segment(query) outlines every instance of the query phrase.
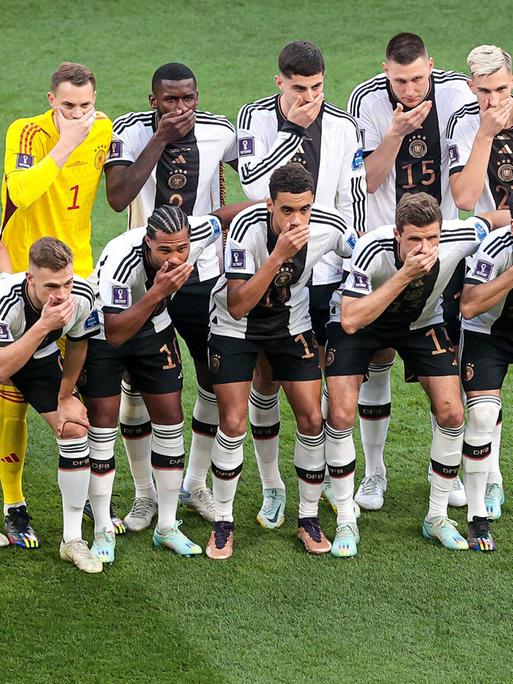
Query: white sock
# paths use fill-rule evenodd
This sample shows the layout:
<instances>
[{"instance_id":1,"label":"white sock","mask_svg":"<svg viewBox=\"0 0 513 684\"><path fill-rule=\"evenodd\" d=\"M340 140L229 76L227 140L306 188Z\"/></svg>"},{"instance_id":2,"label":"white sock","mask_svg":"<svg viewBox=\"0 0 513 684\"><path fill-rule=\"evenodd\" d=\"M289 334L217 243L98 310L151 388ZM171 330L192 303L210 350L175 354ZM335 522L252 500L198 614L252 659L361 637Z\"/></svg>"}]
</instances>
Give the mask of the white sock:
<instances>
[{"instance_id":1,"label":"white sock","mask_svg":"<svg viewBox=\"0 0 513 684\"><path fill-rule=\"evenodd\" d=\"M212 464L213 496L215 508L215 520L233 522L233 504L243 462L243 446L246 434L235 437L230 437L226 435L218 428L212 451Z\"/></svg>"},{"instance_id":2,"label":"white sock","mask_svg":"<svg viewBox=\"0 0 513 684\"><path fill-rule=\"evenodd\" d=\"M151 425L150 418L143 400L139 392L133 391L127 382L122 380L120 412L120 428L135 488L135 496L157 499L157 495L153 479L153 473L151 463Z\"/></svg>"},{"instance_id":3,"label":"white sock","mask_svg":"<svg viewBox=\"0 0 513 684\"><path fill-rule=\"evenodd\" d=\"M3 508L4 516L9 514L8 513L8 509L11 508L17 508L23 506L27 507L26 500L23 500L18 502L7 504L4 503Z\"/></svg>"},{"instance_id":4,"label":"white sock","mask_svg":"<svg viewBox=\"0 0 513 684\"><path fill-rule=\"evenodd\" d=\"M279 393L271 395L263 395L252 387L249 396L249 417L253 439L255 456L263 489L280 489L285 490L285 486L279 471L279 441L280 419Z\"/></svg>"},{"instance_id":5,"label":"white sock","mask_svg":"<svg viewBox=\"0 0 513 684\"><path fill-rule=\"evenodd\" d=\"M58 482L61 493L63 514L63 541L67 542L82 538L82 520L84 506L87 498L90 476L89 447L87 436L81 438L69 439L56 439L59 451L59 461Z\"/></svg>"},{"instance_id":6,"label":"white sock","mask_svg":"<svg viewBox=\"0 0 513 684\"><path fill-rule=\"evenodd\" d=\"M326 423L325 428L326 439L325 450L326 464L331 476L331 484L337 508L337 524L348 522L356 523L353 503L354 487L354 476L356 461L355 447L352 435L353 428L342 430L336 430Z\"/></svg>"},{"instance_id":7,"label":"white sock","mask_svg":"<svg viewBox=\"0 0 513 684\"><path fill-rule=\"evenodd\" d=\"M325 458L324 451L325 435L323 430L319 435L313 436L304 435L296 431L296 436L294 454L294 462L299 482L299 518L316 517L318 513L318 505L322 490L325 472Z\"/></svg>"},{"instance_id":8,"label":"white sock","mask_svg":"<svg viewBox=\"0 0 513 684\"><path fill-rule=\"evenodd\" d=\"M365 478L377 474L386 479L386 470L383 453L390 421L391 403L390 376L393 362L382 364L369 364L368 380L361 385L358 404L360 420L360 431L365 460Z\"/></svg>"},{"instance_id":9,"label":"white sock","mask_svg":"<svg viewBox=\"0 0 513 684\"><path fill-rule=\"evenodd\" d=\"M464 436L463 451L464 484L467 498L468 508L467 518L469 522L476 516L487 518L487 514L485 501L488 469L489 467L493 436L501 409L501 400L493 395L483 395L467 400L468 418Z\"/></svg>"},{"instance_id":10,"label":"white sock","mask_svg":"<svg viewBox=\"0 0 513 684\"><path fill-rule=\"evenodd\" d=\"M503 485L503 480L500 468L500 464L499 460L500 456L500 450L502 426L502 410L501 410L498 417L496 426L493 433L491 454L489 460L489 469L488 473L487 484L498 484L501 488Z\"/></svg>"},{"instance_id":11,"label":"white sock","mask_svg":"<svg viewBox=\"0 0 513 684\"><path fill-rule=\"evenodd\" d=\"M197 397L193 411L192 424L192 437L188 463L182 487L188 492L194 492L207 487L206 479L211 460L211 452L219 422L219 413L215 394L209 392L198 386L197 391Z\"/></svg>"},{"instance_id":12,"label":"white sock","mask_svg":"<svg viewBox=\"0 0 513 684\"><path fill-rule=\"evenodd\" d=\"M105 527L110 532L115 532L110 515L110 505L115 474L114 446L117 434L117 428L101 428L90 426L88 435L89 439L91 474L89 485L89 498L94 516L95 534L101 533Z\"/></svg>"},{"instance_id":13,"label":"white sock","mask_svg":"<svg viewBox=\"0 0 513 684\"><path fill-rule=\"evenodd\" d=\"M447 517L448 498L454 482L454 478L457 476L462 455L464 424L457 428L441 427L437 422L433 436L430 455L432 468L430 483L429 507L427 517L428 521L440 516Z\"/></svg>"},{"instance_id":14,"label":"white sock","mask_svg":"<svg viewBox=\"0 0 513 684\"><path fill-rule=\"evenodd\" d=\"M181 482L183 474L184 460L183 422L173 425L160 425L152 423L152 442L151 459L158 497L158 512L157 529L161 534L167 529L174 526L176 521L176 513Z\"/></svg>"}]
</instances>

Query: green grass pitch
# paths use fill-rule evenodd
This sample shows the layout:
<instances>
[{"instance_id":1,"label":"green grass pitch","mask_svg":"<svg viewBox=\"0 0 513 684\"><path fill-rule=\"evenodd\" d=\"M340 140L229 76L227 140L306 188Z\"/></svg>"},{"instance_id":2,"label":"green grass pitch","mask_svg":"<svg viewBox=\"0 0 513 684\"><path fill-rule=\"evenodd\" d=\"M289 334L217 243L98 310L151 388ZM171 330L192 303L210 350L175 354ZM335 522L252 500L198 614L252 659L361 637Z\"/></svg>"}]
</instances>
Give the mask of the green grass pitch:
<instances>
[{"instance_id":1,"label":"green grass pitch","mask_svg":"<svg viewBox=\"0 0 513 684\"><path fill-rule=\"evenodd\" d=\"M56 479L56 453L50 433L32 414L25 486L35 524L43 539L43 549L34 553L2 548L0 680L6 684L19 682L111 684L129 682L251 683L290 682L511 682L513 663L510 631L513 544L510 505L505 506L503 519L493 526L499 550L494 554L451 553L425 542L419 533L429 491L426 478L430 437L428 405L417 386L404 386L399 362L394 369L393 414L386 455L389 471L389 490L383 511L362 514L360 554L351 561L308 557L296 541L297 488L292 462L294 428L290 413L283 402L282 466L288 487L287 521L282 529L269 533L254 523L260 503L260 488L250 442L236 502L236 549L232 561L216 564L205 558L183 559L152 549L150 531L119 540L115 565L100 576L85 576L57 558L62 515ZM480 43L495 43L511 51L511 2L434 2L300 0L209 2L202 0L159 2L119 0L90 0L86 3L5 0L1 4L1 138L10 120L45 110L49 76L62 60L81 61L92 68L98 79L97 107L112 116L145 109L153 69L166 61L184 61L198 76L201 107L234 119L239 105L273 93L277 51L288 41L301 38L313 40L323 49L327 63L326 98L345 107L351 87L378 72L387 40L402 29L421 33L440 68L464 69L467 52ZM102 184L94 212L95 254L108 239L125 229L125 217L108 209ZM123 514L130 505L132 490L123 449L117 448L116 506ZM506 391L502 464L507 491L511 492L511 391ZM181 513L187 534L204 546L209 533L208 525L187 511ZM194 395L194 380L188 362L184 404L189 417ZM320 519L330 538L336 529L334 515L322 503ZM227 169L230 200L242 198L235 174ZM465 528L465 512L457 510L453 516ZM85 524L85 536L91 540L92 528Z\"/></svg>"}]
</instances>

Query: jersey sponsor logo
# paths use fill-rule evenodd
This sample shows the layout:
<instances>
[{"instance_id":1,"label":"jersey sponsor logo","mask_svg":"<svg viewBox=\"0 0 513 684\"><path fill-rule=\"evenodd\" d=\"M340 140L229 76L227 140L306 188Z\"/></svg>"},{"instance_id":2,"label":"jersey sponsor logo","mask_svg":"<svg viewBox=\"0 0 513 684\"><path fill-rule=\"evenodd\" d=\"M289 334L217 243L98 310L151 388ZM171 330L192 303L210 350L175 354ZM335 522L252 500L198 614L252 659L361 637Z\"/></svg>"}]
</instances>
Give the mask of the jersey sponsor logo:
<instances>
[{"instance_id":1,"label":"jersey sponsor logo","mask_svg":"<svg viewBox=\"0 0 513 684\"><path fill-rule=\"evenodd\" d=\"M254 139L251 135L238 139L238 144L239 156L249 156L254 155Z\"/></svg>"},{"instance_id":2,"label":"jersey sponsor logo","mask_svg":"<svg viewBox=\"0 0 513 684\"><path fill-rule=\"evenodd\" d=\"M355 249L354 248L356 244L356 236L354 233L350 233L352 234L348 237L346 242L351 249Z\"/></svg>"},{"instance_id":3,"label":"jersey sponsor logo","mask_svg":"<svg viewBox=\"0 0 513 684\"><path fill-rule=\"evenodd\" d=\"M221 225L220 220L215 217L213 217L209 219L209 220L212 226L213 231L213 235L214 237L218 237L221 233Z\"/></svg>"},{"instance_id":4,"label":"jersey sponsor logo","mask_svg":"<svg viewBox=\"0 0 513 684\"><path fill-rule=\"evenodd\" d=\"M244 269L246 266L246 250L242 249L235 249L231 248L231 259L230 264L231 268L237 268Z\"/></svg>"},{"instance_id":5,"label":"jersey sponsor logo","mask_svg":"<svg viewBox=\"0 0 513 684\"><path fill-rule=\"evenodd\" d=\"M99 318L97 310L93 309L84 324L84 329L86 330L90 330L95 328L99 326Z\"/></svg>"},{"instance_id":6,"label":"jersey sponsor logo","mask_svg":"<svg viewBox=\"0 0 513 684\"><path fill-rule=\"evenodd\" d=\"M488 231L486 227L481 223L477 220L474 225L475 227L477 236L480 241L484 240L484 238L488 235Z\"/></svg>"},{"instance_id":7,"label":"jersey sponsor logo","mask_svg":"<svg viewBox=\"0 0 513 684\"><path fill-rule=\"evenodd\" d=\"M411 141L409 147L409 153L411 157L420 159L424 157L428 150L427 145L425 141L425 136L421 137L421 136L416 137L414 136Z\"/></svg>"},{"instance_id":8,"label":"jersey sponsor logo","mask_svg":"<svg viewBox=\"0 0 513 684\"><path fill-rule=\"evenodd\" d=\"M352 162L352 167L353 171L355 171L360 170L363 166L363 149L361 148L355 152Z\"/></svg>"},{"instance_id":9,"label":"jersey sponsor logo","mask_svg":"<svg viewBox=\"0 0 513 684\"><path fill-rule=\"evenodd\" d=\"M4 323L0 323L0 341L12 341L13 339L12 335L9 328L8 324Z\"/></svg>"},{"instance_id":10,"label":"jersey sponsor logo","mask_svg":"<svg viewBox=\"0 0 513 684\"><path fill-rule=\"evenodd\" d=\"M113 286L112 289L112 304L117 305L124 306L128 306L129 302L129 288L125 287Z\"/></svg>"},{"instance_id":11,"label":"jersey sponsor logo","mask_svg":"<svg viewBox=\"0 0 513 684\"><path fill-rule=\"evenodd\" d=\"M459 155L459 151L457 145L452 145L448 147L449 161L450 164L454 164L459 162L460 157Z\"/></svg>"},{"instance_id":12,"label":"jersey sponsor logo","mask_svg":"<svg viewBox=\"0 0 513 684\"><path fill-rule=\"evenodd\" d=\"M368 275L356 272L353 272L353 287L356 289L370 291L370 283Z\"/></svg>"},{"instance_id":13,"label":"jersey sponsor logo","mask_svg":"<svg viewBox=\"0 0 513 684\"><path fill-rule=\"evenodd\" d=\"M478 259L476 263L474 268L473 275L480 278L485 280L489 280L491 276L493 265L488 262L484 261L485 260Z\"/></svg>"},{"instance_id":14,"label":"jersey sponsor logo","mask_svg":"<svg viewBox=\"0 0 513 684\"><path fill-rule=\"evenodd\" d=\"M109 159L114 159L121 158L123 153L123 142L120 140L116 140L111 143L109 154Z\"/></svg>"},{"instance_id":15,"label":"jersey sponsor logo","mask_svg":"<svg viewBox=\"0 0 513 684\"><path fill-rule=\"evenodd\" d=\"M16 160L16 168L21 169L28 169L32 167L34 163L34 158L32 155L19 153L18 152Z\"/></svg>"}]
</instances>

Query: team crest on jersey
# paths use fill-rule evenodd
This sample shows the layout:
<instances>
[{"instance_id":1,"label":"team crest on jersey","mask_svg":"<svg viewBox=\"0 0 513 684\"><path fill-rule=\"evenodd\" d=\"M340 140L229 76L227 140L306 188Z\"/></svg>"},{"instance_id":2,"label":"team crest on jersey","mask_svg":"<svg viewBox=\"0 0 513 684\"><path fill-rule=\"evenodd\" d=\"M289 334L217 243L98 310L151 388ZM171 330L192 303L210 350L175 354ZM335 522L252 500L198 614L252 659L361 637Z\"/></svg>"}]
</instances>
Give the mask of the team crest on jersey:
<instances>
[{"instance_id":1,"label":"team crest on jersey","mask_svg":"<svg viewBox=\"0 0 513 684\"><path fill-rule=\"evenodd\" d=\"M508 182L508 183L513 181L513 165L509 163L505 163L501 164L498 169L498 176L500 180L504 182Z\"/></svg>"},{"instance_id":2,"label":"team crest on jersey","mask_svg":"<svg viewBox=\"0 0 513 684\"><path fill-rule=\"evenodd\" d=\"M116 140L111 143L109 154L109 159L117 159L122 157L123 151L123 142L120 140Z\"/></svg>"},{"instance_id":3,"label":"team crest on jersey","mask_svg":"<svg viewBox=\"0 0 513 684\"><path fill-rule=\"evenodd\" d=\"M422 158L426 155L427 151L427 145L425 141L425 136L419 136L417 137L413 137L410 143L409 148L409 152L410 156L418 159Z\"/></svg>"},{"instance_id":4,"label":"team crest on jersey","mask_svg":"<svg viewBox=\"0 0 513 684\"><path fill-rule=\"evenodd\" d=\"M88 331L92 329L97 328L99 325L99 318L98 313L96 309L93 309L84 324L84 329Z\"/></svg>"},{"instance_id":5,"label":"team crest on jersey","mask_svg":"<svg viewBox=\"0 0 513 684\"><path fill-rule=\"evenodd\" d=\"M14 339L13 338L8 325L4 323L0 323L0 341L11 341Z\"/></svg>"},{"instance_id":6,"label":"team crest on jersey","mask_svg":"<svg viewBox=\"0 0 513 684\"><path fill-rule=\"evenodd\" d=\"M362 274L357 272L353 272L353 279L354 283L353 288L357 289L369 291L370 287L369 276L365 274Z\"/></svg>"},{"instance_id":7,"label":"team crest on jersey","mask_svg":"<svg viewBox=\"0 0 513 684\"><path fill-rule=\"evenodd\" d=\"M105 150L104 149L100 147L101 148L97 148L94 160L94 165L96 169L101 170L103 167L105 162L106 156Z\"/></svg>"},{"instance_id":8,"label":"team crest on jersey","mask_svg":"<svg viewBox=\"0 0 513 684\"><path fill-rule=\"evenodd\" d=\"M352 162L352 169L355 171L360 170L363 166L363 148L359 148L354 155Z\"/></svg>"},{"instance_id":9,"label":"team crest on jersey","mask_svg":"<svg viewBox=\"0 0 513 684\"><path fill-rule=\"evenodd\" d=\"M449 161L451 164L458 163L460 158L459 153L459 151L457 145L451 145L453 146L449 146L448 151L449 157Z\"/></svg>"},{"instance_id":10,"label":"team crest on jersey","mask_svg":"<svg viewBox=\"0 0 513 684\"><path fill-rule=\"evenodd\" d=\"M231 257L230 264L231 268L237 268L244 269L246 266L246 251L243 249L231 249Z\"/></svg>"},{"instance_id":11,"label":"team crest on jersey","mask_svg":"<svg viewBox=\"0 0 513 684\"><path fill-rule=\"evenodd\" d=\"M31 155L18 153L16 160L16 168L21 169L27 169L32 167L34 163L34 157Z\"/></svg>"},{"instance_id":12,"label":"team crest on jersey","mask_svg":"<svg viewBox=\"0 0 513 684\"><path fill-rule=\"evenodd\" d=\"M473 379L475 374L474 365L473 363L467 363L463 371L462 375L462 379L464 382L468 382L472 380Z\"/></svg>"},{"instance_id":13,"label":"team crest on jersey","mask_svg":"<svg viewBox=\"0 0 513 684\"><path fill-rule=\"evenodd\" d=\"M239 156L249 156L254 155L254 138L251 136L246 136L238 139L238 148Z\"/></svg>"},{"instance_id":14,"label":"team crest on jersey","mask_svg":"<svg viewBox=\"0 0 513 684\"><path fill-rule=\"evenodd\" d=\"M476 263L474 268L473 275L480 278L484 280L489 280L491 276L493 265L488 262L484 261L485 260L478 259Z\"/></svg>"},{"instance_id":15,"label":"team crest on jersey","mask_svg":"<svg viewBox=\"0 0 513 684\"><path fill-rule=\"evenodd\" d=\"M124 306L128 306L129 302L129 288L125 287L113 286L112 289L112 304L117 305Z\"/></svg>"},{"instance_id":16,"label":"team crest on jersey","mask_svg":"<svg viewBox=\"0 0 513 684\"><path fill-rule=\"evenodd\" d=\"M178 190L183 188L187 183L187 170L183 169L172 172L168 180L168 184L171 190Z\"/></svg>"},{"instance_id":17,"label":"team crest on jersey","mask_svg":"<svg viewBox=\"0 0 513 684\"><path fill-rule=\"evenodd\" d=\"M273 283L276 287L281 288L288 286L292 280L294 271L294 267L293 263L289 262L285 262L280 268L280 269L274 278Z\"/></svg>"}]
</instances>

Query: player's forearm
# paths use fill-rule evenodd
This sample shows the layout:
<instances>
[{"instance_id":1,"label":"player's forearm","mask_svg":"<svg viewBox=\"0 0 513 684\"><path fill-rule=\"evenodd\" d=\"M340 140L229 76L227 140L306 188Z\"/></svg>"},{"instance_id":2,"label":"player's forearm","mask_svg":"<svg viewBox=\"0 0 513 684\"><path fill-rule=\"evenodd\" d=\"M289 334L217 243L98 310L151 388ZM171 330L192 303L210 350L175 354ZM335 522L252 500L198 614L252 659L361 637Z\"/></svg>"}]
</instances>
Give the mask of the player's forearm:
<instances>
[{"instance_id":1,"label":"player's forearm","mask_svg":"<svg viewBox=\"0 0 513 684\"><path fill-rule=\"evenodd\" d=\"M513 289L513 270L511 267L489 283L474 284L465 284L462 293L460 301L460 311L464 319L470 319L475 317L490 310L504 297Z\"/></svg>"},{"instance_id":2,"label":"player's forearm","mask_svg":"<svg viewBox=\"0 0 513 684\"><path fill-rule=\"evenodd\" d=\"M104 313L104 325L107 342L114 347L118 347L132 338L152 315L157 305L162 301L163 297L151 288L140 300L128 309L122 312L115 314Z\"/></svg>"},{"instance_id":3,"label":"player's forearm","mask_svg":"<svg viewBox=\"0 0 513 684\"><path fill-rule=\"evenodd\" d=\"M362 328L370 324L379 317L405 288L410 281L400 271L376 290L369 295L359 298L343 296L341 304L341 323L342 327L347 334L353 334Z\"/></svg>"},{"instance_id":4,"label":"player's forearm","mask_svg":"<svg viewBox=\"0 0 513 684\"><path fill-rule=\"evenodd\" d=\"M39 320L22 337L5 347L0 348L0 382L6 383L12 375L19 371L30 359L49 331L41 325Z\"/></svg>"},{"instance_id":5,"label":"player's forearm","mask_svg":"<svg viewBox=\"0 0 513 684\"><path fill-rule=\"evenodd\" d=\"M106 185L107 199L112 209L119 212L123 211L135 199L150 176L153 169L162 155L166 145L155 133L135 162L127 166L118 164L106 167Z\"/></svg>"},{"instance_id":6,"label":"player's forearm","mask_svg":"<svg viewBox=\"0 0 513 684\"><path fill-rule=\"evenodd\" d=\"M60 168L51 156L47 155L46 157L29 169L15 171L10 173L7 178L7 186L10 198L13 203L17 208L24 209L28 208L48 190L57 178L60 172Z\"/></svg>"},{"instance_id":7,"label":"player's forearm","mask_svg":"<svg viewBox=\"0 0 513 684\"><path fill-rule=\"evenodd\" d=\"M60 400L73 395L79 375L84 365L87 352L88 342L87 339L78 341L66 340L66 349L63 362L63 371L58 398Z\"/></svg>"},{"instance_id":8,"label":"player's forearm","mask_svg":"<svg viewBox=\"0 0 513 684\"><path fill-rule=\"evenodd\" d=\"M511 219L511 215L509 209L499 209L491 211L485 212L480 212L479 216L483 218L489 222L491 231L504 227L510 224Z\"/></svg>"},{"instance_id":9,"label":"player's forearm","mask_svg":"<svg viewBox=\"0 0 513 684\"><path fill-rule=\"evenodd\" d=\"M397 135L388 132L384 137L380 145L369 155L365 159L366 180L368 193L375 193L385 181L393 168L396 158L402 143L403 138Z\"/></svg>"},{"instance_id":10,"label":"player's forearm","mask_svg":"<svg viewBox=\"0 0 513 684\"><path fill-rule=\"evenodd\" d=\"M488 163L490 156L493 139L489 139L479 135L478 132L470 156L467 163L461 172L450 176L450 184L454 200L458 208L465 211L472 211L477 203L483 191L484 186L487 174Z\"/></svg>"},{"instance_id":11,"label":"player's forearm","mask_svg":"<svg viewBox=\"0 0 513 684\"><path fill-rule=\"evenodd\" d=\"M283 261L272 252L268 259L258 271L248 280L239 285L236 285L228 279L227 305L230 315L236 320L240 320L256 307L265 293L277 272Z\"/></svg>"}]
</instances>

